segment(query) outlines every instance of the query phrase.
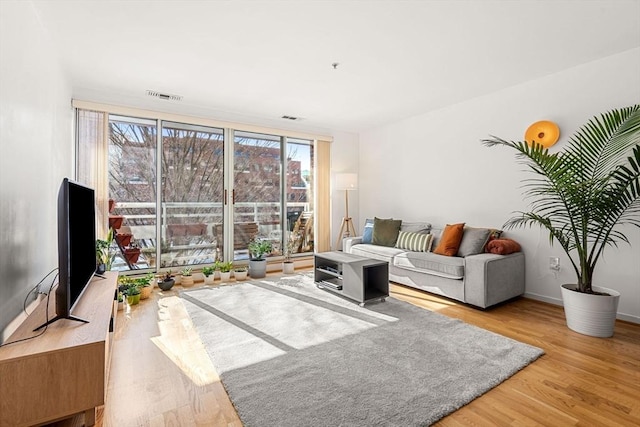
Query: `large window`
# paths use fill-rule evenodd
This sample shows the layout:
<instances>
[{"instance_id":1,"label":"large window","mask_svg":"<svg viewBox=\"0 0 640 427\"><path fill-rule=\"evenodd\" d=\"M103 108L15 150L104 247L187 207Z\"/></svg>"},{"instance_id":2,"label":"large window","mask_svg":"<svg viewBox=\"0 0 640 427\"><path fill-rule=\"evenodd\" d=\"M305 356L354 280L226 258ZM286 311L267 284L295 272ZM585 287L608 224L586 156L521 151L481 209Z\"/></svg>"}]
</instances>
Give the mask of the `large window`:
<instances>
[{"instance_id":1,"label":"large window","mask_svg":"<svg viewBox=\"0 0 640 427\"><path fill-rule=\"evenodd\" d=\"M313 226L314 217L313 206L314 146L312 140L287 138L282 136L110 114L108 118L108 195L111 200L110 223L116 231L116 239L112 247L114 256L113 269L130 270L169 268L177 270L185 266L212 263L217 260L231 260L241 262L248 259L248 243L255 238L271 240L274 250L270 257L311 253L314 249ZM79 109L78 122L86 121ZM83 149L79 146L79 160Z\"/></svg>"}]
</instances>

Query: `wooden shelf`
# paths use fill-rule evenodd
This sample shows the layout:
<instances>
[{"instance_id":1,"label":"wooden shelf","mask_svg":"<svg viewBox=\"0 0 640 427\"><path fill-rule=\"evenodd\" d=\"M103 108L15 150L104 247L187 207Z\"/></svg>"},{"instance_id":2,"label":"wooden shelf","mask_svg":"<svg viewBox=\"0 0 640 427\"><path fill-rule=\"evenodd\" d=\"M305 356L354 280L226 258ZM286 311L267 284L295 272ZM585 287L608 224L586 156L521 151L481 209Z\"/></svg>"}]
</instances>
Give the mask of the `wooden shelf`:
<instances>
[{"instance_id":1,"label":"wooden shelf","mask_svg":"<svg viewBox=\"0 0 640 427\"><path fill-rule=\"evenodd\" d=\"M103 405L108 369L112 333L115 328L117 308L115 298L118 272L106 272L105 279L95 277L85 290L73 311L75 316L85 319L90 323L81 323L66 319L59 320L50 325L42 336L0 348L0 426L26 426L55 421L80 413L85 413L85 425L93 425L95 421L95 407ZM33 330L45 321L48 300L44 299L34 311L6 341L10 342L38 335ZM49 307L49 318L55 317L55 300L52 292Z\"/></svg>"}]
</instances>

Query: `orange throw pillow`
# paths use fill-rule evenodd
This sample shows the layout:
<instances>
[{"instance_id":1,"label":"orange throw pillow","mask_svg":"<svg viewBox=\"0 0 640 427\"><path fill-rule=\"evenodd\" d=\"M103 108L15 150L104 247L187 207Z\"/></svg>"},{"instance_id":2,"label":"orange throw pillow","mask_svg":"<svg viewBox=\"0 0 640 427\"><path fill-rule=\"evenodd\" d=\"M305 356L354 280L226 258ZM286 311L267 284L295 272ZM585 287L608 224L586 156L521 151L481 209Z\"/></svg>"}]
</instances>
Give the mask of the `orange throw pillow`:
<instances>
[{"instance_id":1,"label":"orange throw pillow","mask_svg":"<svg viewBox=\"0 0 640 427\"><path fill-rule=\"evenodd\" d=\"M517 252L520 252L521 248L519 244L515 241L511 239L499 239L491 240L487 245L487 251L494 254L506 255Z\"/></svg>"},{"instance_id":2,"label":"orange throw pillow","mask_svg":"<svg viewBox=\"0 0 640 427\"><path fill-rule=\"evenodd\" d=\"M457 254L463 235L464 227L465 223L459 223L457 224L447 224L443 231L438 244L432 253L448 256L454 256Z\"/></svg>"}]
</instances>

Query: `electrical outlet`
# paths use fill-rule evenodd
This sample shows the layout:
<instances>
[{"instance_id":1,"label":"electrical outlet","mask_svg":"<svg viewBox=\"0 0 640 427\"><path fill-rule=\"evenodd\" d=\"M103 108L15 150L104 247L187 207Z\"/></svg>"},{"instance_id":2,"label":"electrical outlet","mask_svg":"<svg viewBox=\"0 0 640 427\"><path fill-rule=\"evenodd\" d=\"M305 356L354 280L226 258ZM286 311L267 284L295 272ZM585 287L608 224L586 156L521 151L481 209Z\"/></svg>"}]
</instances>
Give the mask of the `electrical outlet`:
<instances>
[{"instance_id":1,"label":"electrical outlet","mask_svg":"<svg viewBox=\"0 0 640 427\"><path fill-rule=\"evenodd\" d=\"M549 260L549 267L551 270L558 271L560 270L560 262L558 257L550 257Z\"/></svg>"}]
</instances>

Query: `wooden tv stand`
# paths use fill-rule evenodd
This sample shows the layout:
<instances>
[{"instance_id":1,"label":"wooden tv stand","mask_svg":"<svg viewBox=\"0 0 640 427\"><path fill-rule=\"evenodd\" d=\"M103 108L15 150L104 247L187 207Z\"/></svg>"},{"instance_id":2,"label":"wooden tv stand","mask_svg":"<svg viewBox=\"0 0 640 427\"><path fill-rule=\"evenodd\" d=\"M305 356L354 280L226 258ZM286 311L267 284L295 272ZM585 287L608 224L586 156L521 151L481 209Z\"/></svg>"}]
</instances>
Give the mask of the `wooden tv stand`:
<instances>
[{"instance_id":1,"label":"wooden tv stand","mask_svg":"<svg viewBox=\"0 0 640 427\"><path fill-rule=\"evenodd\" d=\"M85 290L73 311L73 315L90 321L85 323L62 319L50 324L43 335L32 339L0 348L0 426L28 426L52 422L84 412L86 426L95 425L95 408L104 404L105 393L109 366L110 344L114 330L117 310L116 289L118 272L106 272L106 279L95 277ZM9 342L39 334L32 330L45 322L46 297L32 313L5 342ZM49 318L55 316L55 295L52 291L49 306Z\"/></svg>"}]
</instances>

